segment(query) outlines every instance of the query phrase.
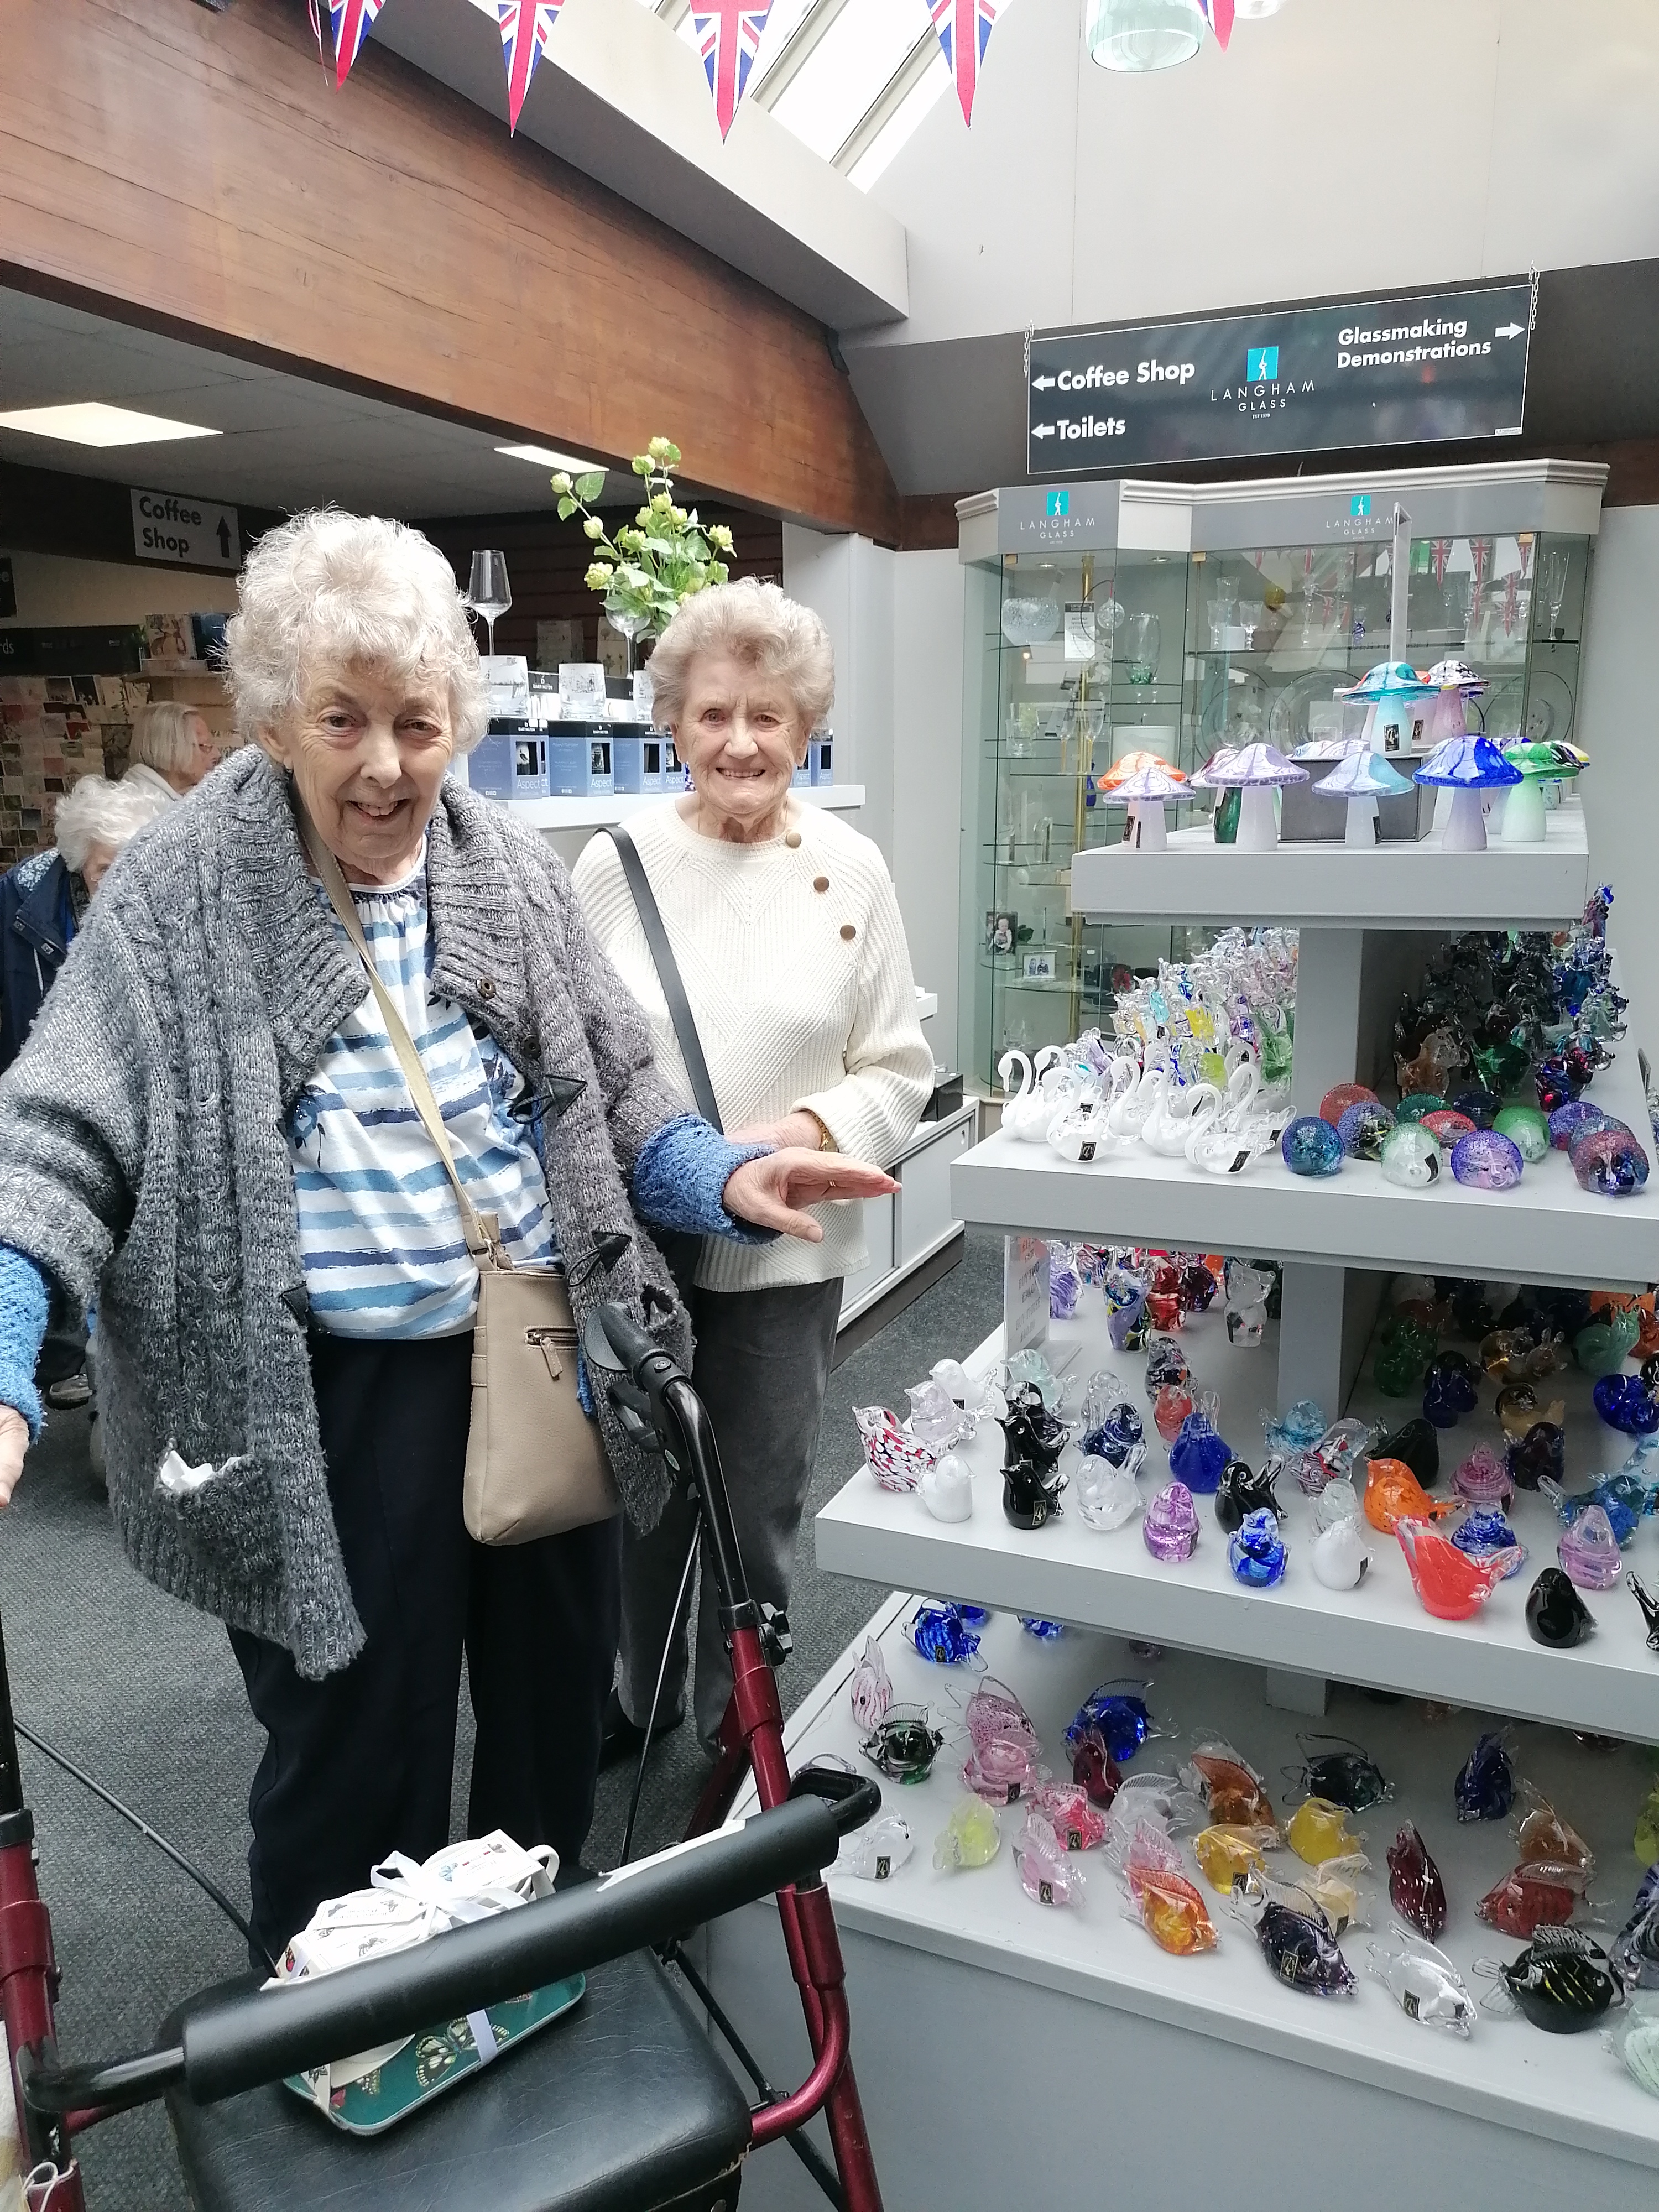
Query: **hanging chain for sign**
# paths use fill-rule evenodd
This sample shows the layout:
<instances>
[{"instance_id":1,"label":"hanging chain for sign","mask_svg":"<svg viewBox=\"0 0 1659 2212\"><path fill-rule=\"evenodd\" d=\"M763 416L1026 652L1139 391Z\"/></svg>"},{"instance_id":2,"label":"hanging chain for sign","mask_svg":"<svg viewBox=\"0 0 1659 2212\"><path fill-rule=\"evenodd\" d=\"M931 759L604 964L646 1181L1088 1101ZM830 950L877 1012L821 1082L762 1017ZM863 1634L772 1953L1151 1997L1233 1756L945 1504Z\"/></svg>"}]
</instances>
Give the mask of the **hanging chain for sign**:
<instances>
[{"instance_id":1,"label":"hanging chain for sign","mask_svg":"<svg viewBox=\"0 0 1659 2212\"><path fill-rule=\"evenodd\" d=\"M1535 331L1537 320L1540 280L1540 272L1535 264L1529 263L1528 277L1530 301L1528 327L1529 335Z\"/></svg>"}]
</instances>

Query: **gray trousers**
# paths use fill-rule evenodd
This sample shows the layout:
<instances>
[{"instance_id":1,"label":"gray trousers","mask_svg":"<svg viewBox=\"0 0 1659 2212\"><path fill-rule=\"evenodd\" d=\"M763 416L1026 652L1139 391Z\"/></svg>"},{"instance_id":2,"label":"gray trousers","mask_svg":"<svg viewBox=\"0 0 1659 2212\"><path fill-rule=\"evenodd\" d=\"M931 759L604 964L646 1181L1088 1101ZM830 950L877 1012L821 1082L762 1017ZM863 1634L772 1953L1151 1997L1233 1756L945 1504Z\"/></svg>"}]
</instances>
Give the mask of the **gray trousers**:
<instances>
[{"instance_id":1,"label":"gray trousers","mask_svg":"<svg viewBox=\"0 0 1659 2212\"><path fill-rule=\"evenodd\" d=\"M729 1293L696 1291L692 1307L696 1346L692 1380L713 1424L750 1593L757 1601L786 1607L836 1334L842 1286L839 1280ZM689 1493L678 1489L656 1528L643 1536L625 1524L623 1554L620 1699L626 1715L640 1726L647 1717L691 1534L695 1512ZM707 1743L716 1735L730 1695L732 1677L719 1626L712 1577L703 1576L697 1621L695 1718L699 1737ZM683 1630L665 1677L659 1717L682 1711L689 1655Z\"/></svg>"}]
</instances>

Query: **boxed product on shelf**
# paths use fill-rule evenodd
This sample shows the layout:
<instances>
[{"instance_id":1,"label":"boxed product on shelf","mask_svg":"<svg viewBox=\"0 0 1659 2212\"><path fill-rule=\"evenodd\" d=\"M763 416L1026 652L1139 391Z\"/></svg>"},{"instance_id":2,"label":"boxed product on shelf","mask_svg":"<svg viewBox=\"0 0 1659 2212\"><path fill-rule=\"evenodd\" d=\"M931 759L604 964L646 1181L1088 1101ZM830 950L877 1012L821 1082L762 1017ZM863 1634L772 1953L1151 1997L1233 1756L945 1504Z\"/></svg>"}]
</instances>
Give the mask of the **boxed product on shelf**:
<instances>
[{"instance_id":1,"label":"boxed product on shelf","mask_svg":"<svg viewBox=\"0 0 1659 2212\"><path fill-rule=\"evenodd\" d=\"M467 758L468 777L471 787L489 797L503 799L546 798L549 794L546 738L524 722L505 718L490 723L489 730Z\"/></svg>"}]
</instances>

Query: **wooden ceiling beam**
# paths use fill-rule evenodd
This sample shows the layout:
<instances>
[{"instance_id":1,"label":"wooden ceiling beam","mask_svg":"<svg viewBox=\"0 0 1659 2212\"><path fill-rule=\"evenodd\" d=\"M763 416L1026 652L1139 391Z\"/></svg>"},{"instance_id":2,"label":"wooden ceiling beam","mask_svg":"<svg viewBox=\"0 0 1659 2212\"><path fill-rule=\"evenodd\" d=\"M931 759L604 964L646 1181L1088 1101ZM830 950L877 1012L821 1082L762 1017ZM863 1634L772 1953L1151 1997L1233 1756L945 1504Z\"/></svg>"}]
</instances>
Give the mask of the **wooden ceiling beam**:
<instances>
[{"instance_id":1,"label":"wooden ceiling beam","mask_svg":"<svg viewBox=\"0 0 1659 2212\"><path fill-rule=\"evenodd\" d=\"M891 476L821 325L711 255L368 41L343 90L323 70L298 0L210 12L190 0L8 0L0 81L0 280L286 369L521 439L622 461L659 432L681 445L686 479L768 513L896 542L899 507Z\"/></svg>"}]
</instances>

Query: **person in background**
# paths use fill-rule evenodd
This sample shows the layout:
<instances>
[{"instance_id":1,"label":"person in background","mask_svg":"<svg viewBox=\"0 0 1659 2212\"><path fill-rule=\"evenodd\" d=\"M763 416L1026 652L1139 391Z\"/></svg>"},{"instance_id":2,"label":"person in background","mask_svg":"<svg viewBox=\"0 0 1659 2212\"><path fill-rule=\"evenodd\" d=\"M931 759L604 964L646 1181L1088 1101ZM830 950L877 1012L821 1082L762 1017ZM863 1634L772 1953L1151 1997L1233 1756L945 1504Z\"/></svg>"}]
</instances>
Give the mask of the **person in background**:
<instances>
[{"instance_id":1,"label":"person in background","mask_svg":"<svg viewBox=\"0 0 1659 2212\"><path fill-rule=\"evenodd\" d=\"M198 709L180 702L153 702L141 708L134 717L125 782L153 791L165 804L188 793L217 764L218 749L207 721Z\"/></svg>"},{"instance_id":2,"label":"person in background","mask_svg":"<svg viewBox=\"0 0 1659 2212\"><path fill-rule=\"evenodd\" d=\"M896 896L881 850L825 811L791 798L791 780L834 698L832 647L820 618L771 586L744 582L711 588L684 604L651 659L655 719L669 726L694 788L629 821L682 976L724 1127L735 1139L845 1152L886 1166L911 1136L934 1080ZM693 1376L718 1437L750 1585L757 1601L786 1606L847 1274L866 1261L861 1207L834 1201L817 1209L823 1240L740 1249L703 1239L690 1302L696 1346ZM677 1489L655 1529L624 1533L620 1683L607 1713L607 1756L639 1747L695 1523L690 1496ZM598 939L651 1021L659 1064L686 1103L693 1095L659 981L614 842L602 832L584 847L573 878ZM732 1685L710 1579L704 1576L696 1640L696 1722L705 1746L715 1738ZM659 1725L684 1717L684 1638L669 1658Z\"/></svg>"},{"instance_id":3,"label":"person in background","mask_svg":"<svg viewBox=\"0 0 1659 2212\"><path fill-rule=\"evenodd\" d=\"M0 1073L15 1060L106 872L134 833L160 815L173 793L160 794L148 787L90 775L81 778L57 805L54 848L21 861L0 878Z\"/></svg>"},{"instance_id":4,"label":"person in background","mask_svg":"<svg viewBox=\"0 0 1659 2212\"><path fill-rule=\"evenodd\" d=\"M161 812L166 801L152 792L92 775L81 778L57 805L54 848L21 862L0 878L0 1072L9 1066L19 1053L89 904L116 856L136 832ZM93 1394L87 1367L88 1331L60 1300L56 1302L36 1365L35 1384L51 1407L64 1411L87 1404Z\"/></svg>"},{"instance_id":5,"label":"person in background","mask_svg":"<svg viewBox=\"0 0 1659 2212\"><path fill-rule=\"evenodd\" d=\"M435 1093L461 1179L516 1266L562 1265L578 1328L598 1302L617 1300L684 1360L690 1328L645 1222L732 1238L822 1234L805 1205L894 1188L880 1172L799 1149L729 1141L690 1114L653 1066L651 1031L592 939L561 862L538 834L446 773L486 728L487 694L467 617L445 556L406 525L331 511L299 515L263 536L244 569L227 672L246 748L139 840L94 905L27 1049L0 1082L0 1504L9 1499L40 1415L31 1378L52 1289L96 1312L111 1510L133 1564L166 1590L224 1620L266 1747L250 1792L250 1880L257 1943L275 1957L323 1899L355 1888L393 1850L422 1860L448 1841L462 1654L477 1723L468 1824L577 1856L587 1832L617 1641L620 1540L615 1518L517 1546L474 1543L462 1516L478 1281L453 1187L416 1110L363 965L307 859L304 828L340 863L375 964ZM600 1396L597 1416L624 1509L649 1521L669 1480Z\"/></svg>"}]
</instances>

